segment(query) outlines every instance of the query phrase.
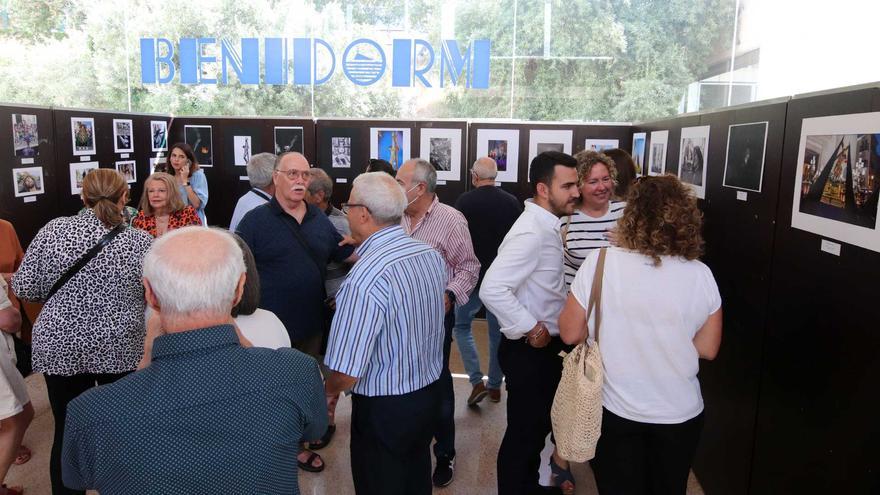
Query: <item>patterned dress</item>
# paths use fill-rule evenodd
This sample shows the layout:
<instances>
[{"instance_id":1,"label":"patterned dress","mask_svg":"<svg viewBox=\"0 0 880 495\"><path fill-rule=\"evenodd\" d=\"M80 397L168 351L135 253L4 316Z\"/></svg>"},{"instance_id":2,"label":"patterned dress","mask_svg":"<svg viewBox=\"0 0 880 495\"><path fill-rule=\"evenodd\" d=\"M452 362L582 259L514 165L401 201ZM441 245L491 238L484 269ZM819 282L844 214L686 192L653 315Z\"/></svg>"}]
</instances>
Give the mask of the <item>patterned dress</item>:
<instances>
[{"instance_id":1,"label":"patterned dress","mask_svg":"<svg viewBox=\"0 0 880 495\"><path fill-rule=\"evenodd\" d=\"M169 216L168 224L166 232L179 228L189 226L198 226L202 225L201 220L196 211L192 206L188 205L181 210L171 213ZM158 237L156 220L156 216L146 216L144 211L139 211L132 221L132 226L138 229L145 231L154 237Z\"/></svg>"}]
</instances>

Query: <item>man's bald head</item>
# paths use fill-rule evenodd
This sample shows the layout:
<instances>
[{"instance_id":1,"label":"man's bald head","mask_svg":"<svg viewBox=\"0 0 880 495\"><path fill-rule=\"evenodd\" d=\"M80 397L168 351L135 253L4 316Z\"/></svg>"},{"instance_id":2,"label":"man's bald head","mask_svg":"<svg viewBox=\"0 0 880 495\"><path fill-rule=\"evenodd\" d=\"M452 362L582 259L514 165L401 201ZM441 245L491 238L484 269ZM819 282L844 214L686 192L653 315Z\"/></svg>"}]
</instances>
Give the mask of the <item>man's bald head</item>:
<instances>
[{"instance_id":1,"label":"man's bald head","mask_svg":"<svg viewBox=\"0 0 880 495\"><path fill-rule=\"evenodd\" d=\"M309 162L302 153L296 152L286 152L281 154L276 158L275 162L274 169L279 169L283 163L295 164L300 165L304 164L305 168L309 168Z\"/></svg>"},{"instance_id":2,"label":"man's bald head","mask_svg":"<svg viewBox=\"0 0 880 495\"><path fill-rule=\"evenodd\" d=\"M497 175L497 165L494 159L487 157L481 157L474 162L472 170L478 179L495 179Z\"/></svg>"}]
</instances>

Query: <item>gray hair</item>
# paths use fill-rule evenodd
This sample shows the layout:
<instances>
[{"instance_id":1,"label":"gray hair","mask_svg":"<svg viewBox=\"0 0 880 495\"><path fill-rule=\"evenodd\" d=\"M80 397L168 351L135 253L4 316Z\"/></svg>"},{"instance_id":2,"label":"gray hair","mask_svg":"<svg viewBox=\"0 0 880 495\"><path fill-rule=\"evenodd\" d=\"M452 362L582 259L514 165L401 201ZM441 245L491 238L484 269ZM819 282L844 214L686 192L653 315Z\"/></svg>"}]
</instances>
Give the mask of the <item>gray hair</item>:
<instances>
[{"instance_id":1,"label":"gray hair","mask_svg":"<svg viewBox=\"0 0 880 495\"><path fill-rule=\"evenodd\" d=\"M428 161L424 159L419 158L413 160L415 167L413 175L413 181L417 182L426 183L426 188L428 193L434 193L435 189L436 189L437 175L435 167Z\"/></svg>"},{"instance_id":2,"label":"gray hair","mask_svg":"<svg viewBox=\"0 0 880 495\"><path fill-rule=\"evenodd\" d=\"M497 163L490 157L481 157L475 161L472 167L473 173L480 179L495 179L497 175Z\"/></svg>"},{"instance_id":3,"label":"gray hair","mask_svg":"<svg viewBox=\"0 0 880 495\"><path fill-rule=\"evenodd\" d=\"M384 172L371 172L359 175L353 182L352 197L368 208L372 216L378 225L392 225L399 224L407 204L406 196L402 187L391 176Z\"/></svg>"},{"instance_id":4,"label":"gray hair","mask_svg":"<svg viewBox=\"0 0 880 495\"><path fill-rule=\"evenodd\" d=\"M323 191L325 199L329 202L333 189L333 183L329 175L322 168L312 168L310 171L311 180L308 187L309 194L317 194L319 191Z\"/></svg>"},{"instance_id":5,"label":"gray hair","mask_svg":"<svg viewBox=\"0 0 880 495\"><path fill-rule=\"evenodd\" d=\"M274 154L265 152L251 156L246 166L247 173L250 184L253 187L262 189L272 184L272 176L276 157Z\"/></svg>"},{"instance_id":6,"label":"gray hair","mask_svg":"<svg viewBox=\"0 0 880 495\"><path fill-rule=\"evenodd\" d=\"M162 314L174 317L184 317L194 313L208 313L213 316L228 316L232 308L239 279L246 270L242 251L230 233L223 229L193 226L174 230L158 238L146 254L143 265L143 276L149 283L160 305Z\"/></svg>"}]
</instances>

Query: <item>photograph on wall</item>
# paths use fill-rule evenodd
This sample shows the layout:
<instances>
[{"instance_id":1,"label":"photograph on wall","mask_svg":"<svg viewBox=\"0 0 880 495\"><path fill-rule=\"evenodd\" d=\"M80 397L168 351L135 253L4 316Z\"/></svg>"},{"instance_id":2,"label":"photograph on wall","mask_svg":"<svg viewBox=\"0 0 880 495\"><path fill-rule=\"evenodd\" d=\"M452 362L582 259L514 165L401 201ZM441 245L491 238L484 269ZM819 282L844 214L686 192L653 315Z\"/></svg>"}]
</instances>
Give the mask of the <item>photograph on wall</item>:
<instances>
[{"instance_id":1,"label":"photograph on wall","mask_svg":"<svg viewBox=\"0 0 880 495\"><path fill-rule=\"evenodd\" d=\"M529 131L529 153L528 160L529 164L540 153L547 151L558 151L570 154L572 153L573 130L550 130L534 129Z\"/></svg>"},{"instance_id":2,"label":"photograph on wall","mask_svg":"<svg viewBox=\"0 0 880 495\"><path fill-rule=\"evenodd\" d=\"M12 169L13 183L15 197L22 197L43 194L45 189L42 167L29 167L27 168L16 168Z\"/></svg>"},{"instance_id":3,"label":"photograph on wall","mask_svg":"<svg viewBox=\"0 0 880 495\"><path fill-rule=\"evenodd\" d=\"M880 112L866 113L804 119L800 138L792 216L793 227L880 252L880 230L877 223L878 213L878 190L880 186Z\"/></svg>"},{"instance_id":4,"label":"photograph on wall","mask_svg":"<svg viewBox=\"0 0 880 495\"><path fill-rule=\"evenodd\" d=\"M668 131L652 131L650 138L650 149L648 175L653 176L665 174L668 136Z\"/></svg>"},{"instance_id":5,"label":"photograph on wall","mask_svg":"<svg viewBox=\"0 0 880 495\"><path fill-rule=\"evenodd\" d=\"M518 174L519 130L513 129L477 129L477 147L476 158L488 156L496 160L504 163L503 167L499 165L495 182L517 182Z\"/></svg>"},{"instance_id":6,"label":"photograph on wall","mask_svg":"<svg viewBox=\"0 0 880 495\"><path fill-rule=\"evenodd\" d=\"M87 173L91 171L99 168L99 163L95 161L91 161L89 162L80 162L70 163L70 180L71 194L76 195L81 193L83 181Z\"/></svg>"},{"instance_id":7,"label":"photograph on wall","mask_svg":"<svg viewBox=\"0 0 880 495\"><path fill-rule=\"evenodd\" d=\"M165 172L167 169L167 157L159 157L157 158L151 158L149 163L150 167L150 175L157 172Z\"/></svg>"},{"instance_id":8,"label":"photograph on wall","mask_svg":"<svg viewBox=\"0 0 880 495\"><path fill-rule=\"evenodd\" d=\"M279 155L286 152L296 152L303 153L304 147L304 133L302 127L288 127L280 126L274 128L274 136L275 154Z\"/></svg>"},{"instance_id":9,"label":"photograph on wall","mask_svg":"<svg viewBox=\"0 0 880 495\"><path fill-rule=\"evenodd\" d=\"M644 166L646 143L646 133L635 133L633 136L632 157L636 167L636 175L639 176L643 174Z\"/></svg>"},{"instance_id":10,"label":"photograph on wall","mask_svg":"<svg viewBox=\"0 0 880 495\"><path fill-rule=\"evenodd\" d=\"M331 158L332 168L351 168L351 137L345 136L340 136L338 137L331 137Z\"/></svg>"},{"instance_id":11,"label":"photograph on wall","mask_svg":"<svg viewBox=\"0 0 880 495\"><path fill-rule=\"evenodd\" d=\"M122 119L113 119L114 145L114 153L130 153L134 151L133 146L133 127L132 120Z\"/></svg>"},{"instance_id":12,"label":"photograph on wall","mask_svg":"<svg viewBox=\"0 0 880 495\"><path fill-rule=\"evenodd\" d=\"M185 142L191 146L197 161L200 167L213 167L212 126L196 125L185 125L184 130Z\"/></svg>"},{"instance_id":13,"label":"photograph on wall","mask_svg":"<svg viewBox=\"0 0 880 495\"><path fill-rule=\"evenodd\" d=\"M402 164L411 157L410 128L370 128L370 158L376 158L385 160L389 162L395 170L399 169Z\"/></svg>"},{"instance_id":14,"label":"photograph on wall","mask_svg":"<svg viewBox=\"0 0 880 495\"><path fill-rule=\"evenodd\" d=\"M92 155L96 153L95 134L95 126L93 118L77 117L71 117L71 127L73 154L78 156L81 155Z\"/></svg>"},{"instance_id":15,"label":"photograph on wall","mask_svg":"<svg viewBox=\"0 0 880 495\"><path fill-rule=\"evenodd\" d=\"M584 150L599 151L599 152L610 149L619 148L619 140L615 139L586 139L585 142Z\"/></svg>"},{"instance_id":16,"label":"photograph on wall","mask_svg":"<svg viewBox=\"0 0 880 495\"><path fill-rule=\"evenodd\" d=\"M167 151L168 147L167 140L167 121L150 121L151 139L151 151L154 152Z\"/></svg>"},{"instance_id":17,"label":"photograph on wall","mask_svg":"<svg viewBox=\"0 0 880 495\"><path fill-rule=\"evenodd\" d=\"M252 154L252 136L234 136L233 139L234 161L234 165L239 166L246 166Z\"/></svg>"},{"instance_id":18,"label":"photograph on wall","mask_svg":"<svg viewBox=\"0 0 880 495\"><path fill-rule=\"evenodd\" d=\"M19 114L12 114L12 126L14 153L16 157L29 158L36 157L39 153L38 149L39 143L39 139L37 123L37 118L35 115Z\"/></svg>"},{"instance_id":19,"label":"photograph on wall","mask_svg":"<svg viewBox=\"0 0 880 495\"><path fill-rule=\"evenodd\" d=\"M707 165L706 161L708 149L710 126L682 127L681 134L681 142L679 153L678 177L683 182L690 185L698 198L705 199Z\"/></svg>"},{"instance_id":20,"label":"photograph on wall","mask_svg":"<svg viewBox=\"0 0 880 495\"><path fill-rule=\"evenodd\" d=\"M764 122L729 125L723 186L757 192L761 192L767 133L769 122Z\"/></svg>"},{"instance_id":21,"label":"photograph on wall","mask_svg":"<svg viewBox=\"0 0 880 495\"><path fill-rule=\"evenodd\" d=\"M440 128L422 128L420 132L420 147L421 157L429 161L434 167L437 172L437 179L443 181L460 181L461 174L462 129Z\"/></svg>"},{"instance_id":22,"label":"photograph on wall","mask_svg":"<svg viewBox=\"0 0 880 495\"><path fill-rule=\"evenodd\" d=\"M127 183L136 183L136 162L133 160L127 160L125 161L119 161L115 162L115 166L117 171L124 177Z\"/></svg>"}]
</instances>

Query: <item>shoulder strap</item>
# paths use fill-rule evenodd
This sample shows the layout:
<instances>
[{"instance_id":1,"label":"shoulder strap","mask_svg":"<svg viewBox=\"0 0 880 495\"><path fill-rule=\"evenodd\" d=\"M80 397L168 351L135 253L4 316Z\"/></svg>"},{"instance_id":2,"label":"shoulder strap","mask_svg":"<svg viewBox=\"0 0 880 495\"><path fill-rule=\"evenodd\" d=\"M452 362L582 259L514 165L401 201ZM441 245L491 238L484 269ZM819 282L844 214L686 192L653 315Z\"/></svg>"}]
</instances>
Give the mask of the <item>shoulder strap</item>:
<instances>
[{"instance_id":1,"label":"shoulder strap","mask_svg":"<svg viewBox=\"0 0 880 495\"><path fill-rule=\"evenodd\" d=\"M75 275L91 260L96 257L98 253L120 233L125 229L125 222L122 222L103 236L95 246L94 246L81 257L57 280L50 290L45 300L47 302L51 299L54 294L60 289Z\"/></svg>"},{"instance_id":2,"label":"shoulder strap","mask_svg":"<svg viewBox=\"0 0 880 495\"><path fill-rule=\"evenodd\" d=\"M566 216L566 220L560 232L561 234L561 238L564 249L566 244L567 238L567 234L571 223L573 219L572 215Z\"/></svg>"},{"instance_id":3,"label":"shoulder strap","mask_svg":"<svg viewBox=\"0 0 880 495\"><path fill-rule=\"evenodd\" d=\"M588 303L587 316L587 323L591 313L595 308L595 317L594 340L598 343L599 337L599 329L601 322L601 300L602 284L604 273L604 267L607 250L607 248L601 248L599 254L591 289L590 298Z\"/></svg>"},{"instance_id":4,"label":"shoulder strap","mask_svg":"<svg viewBox=\"0 0 880 495\"><path fill-rule=\"evenodd\" d=\"M322 266L317 255L308 243L301 231L300 225L294 225L295 220L285 213L284 212L283 217L285 224L299 242L304 248L308 254L310 259L314 262L318 269L320 274L321 274L322 284L326 281L326 266Z\"/></svg>"}]
</instances>

